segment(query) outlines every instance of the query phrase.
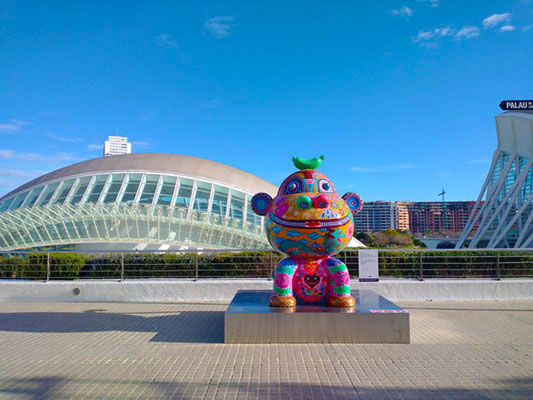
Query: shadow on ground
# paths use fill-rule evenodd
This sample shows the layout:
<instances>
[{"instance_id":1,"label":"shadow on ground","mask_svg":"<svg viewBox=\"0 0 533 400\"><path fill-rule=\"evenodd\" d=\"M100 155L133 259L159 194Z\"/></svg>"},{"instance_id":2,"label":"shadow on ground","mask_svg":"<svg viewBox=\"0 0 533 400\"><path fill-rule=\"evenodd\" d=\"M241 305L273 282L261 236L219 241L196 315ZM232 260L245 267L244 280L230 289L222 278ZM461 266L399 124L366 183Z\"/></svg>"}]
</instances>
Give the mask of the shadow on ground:
<instances>
[{"instance_id":1,"label":"shadow on ground","mask_svg":"<svg viewBox=\"0 0 533 400\"><path fill-rule=\"evenodd\" d=\"M78 313L53 312L0 313L0 331L47 333L67 333L117 331L140 332L153 332L157 334L149 341L158 342L211 343L224 343L224 311L188 311L176 312L172 315L154 316L145 316L133 314L111 313L98 309Z\"/></svg>"},{"instance_id":2,"label":"shadow on ground","mask_svg":"<svg viewBox=\"0 0 533 400\"><path fill-rule=\"evenodd\" d=\"M79 397L90 398L123 399L129 397L141 399L145 398L184 399L208 397L212 398L291 399L391 399L395 398L408 399L485 399L500 398L529 399L533 389L533 379L521 379L492 381L495 387L491 389L469 389L462 387L434 388L419 388L352 386L327 385L298 383L245 382L241 383L221 382L208 384L191 382L176 382L149 380L75 379L58 376L50 376L31 379L0 379L0 397L7 396L36 400ZM105 386L105 397L102 397L102 390Z\"/></svg>"}]
</instances>

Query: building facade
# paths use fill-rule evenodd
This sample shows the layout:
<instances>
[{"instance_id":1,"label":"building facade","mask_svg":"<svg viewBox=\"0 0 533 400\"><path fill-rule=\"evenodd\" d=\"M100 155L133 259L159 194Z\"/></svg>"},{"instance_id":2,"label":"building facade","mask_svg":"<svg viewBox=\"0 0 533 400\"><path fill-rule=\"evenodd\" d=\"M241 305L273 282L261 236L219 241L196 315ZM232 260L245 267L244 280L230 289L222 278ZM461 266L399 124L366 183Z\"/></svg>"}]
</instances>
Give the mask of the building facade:
<instances>
[{"instance_id":1,"label":"building facade","mask_svg":"<svg viewBox=\"0 0 533 400\"><path fill-rule=\"evenodd\" d=\"M396 206L392 201L370 201L368 202L364 202L362 210L354 216L354 230L357 232L372 233L381 231L387 229L398 229L398 224Z\"/></svg>"},{"instance_id":2,"label":"building facade","mask_svg":"<svg viewBox=\"0 0 533 400\"><path fill-rule=\"evenodd\" d=\"M505 112L495 117L498 145L493 155L491 165L485 181L470 216L457 244L457 249L466 246L470 248L530 248L533 244L533 111L524 111L520 112Z\"/></svg>"},{"instance_id":3,"label":"building facade","mask_svg":"<svg viewBox=\"0 0 533 400\"><path fill-rule=\"evenodd\" d=\"M109 136L104 145L104 151L103 153L104 157L119 155L127 154L131 154L131 143L127 142L127 137L113 136Z\"/></svg>"},{"instance_id":4,"label":"building facade","mask_svg":"<svg viewBox=\"0 0 533 400\"><path fill-rule=\"evenodd\" d=\"M44 175L21 186L0 199L0 250L13 250L53 246L80 249L167 250L193 248L267 248L268 244L263 229L263 218L251 211L250 200L255 193L266 192L274 197L277 191L276 186L249 173L220 163L194 157L159 153L140 153L93 159L69 166Z\"/></svg>"},{"instance_id":5,"label":"building facade","mask_svg":"<svg viewBox=\"0 0 533 400\"><path fill-rule=\"evenodd\" d=\"M443 218L443 202L413 202L406 205L409 216L409 230L413 235L418 236L434 233L461 233L475 205L475 201L458 201L454 202L444 202L445 218Z\"/></svg>"},{"instance_id":6,"label":"building facade","mask_svg":"<svg viewBox=\"0 0 533 400\"><path fill-rule=\"evenodd\" d=\"M400 201L395 202L395 203L397 215L397 229L403 231L410 231L409 217L408 204L409 206L410 202Z\"/></svg>"}]
</instances>

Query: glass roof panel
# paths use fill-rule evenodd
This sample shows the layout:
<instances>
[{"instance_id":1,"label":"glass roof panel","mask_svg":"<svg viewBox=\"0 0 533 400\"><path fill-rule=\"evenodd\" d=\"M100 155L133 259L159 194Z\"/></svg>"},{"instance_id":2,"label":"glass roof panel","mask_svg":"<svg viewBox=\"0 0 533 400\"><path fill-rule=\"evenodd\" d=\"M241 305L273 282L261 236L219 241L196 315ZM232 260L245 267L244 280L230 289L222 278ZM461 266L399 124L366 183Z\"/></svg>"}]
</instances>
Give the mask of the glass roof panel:
<instances>
[{"instance_id":1,"label":"glass roof panel","mask_svg":"<svg viewBox=\"0 0 533 400\"><path fill-rule=\"evenodd\" d=\"M56 183L49 184L46 186L41 197L38 201L36 205L43 206L48 204L55 192L59 185L59 182L54 182Z\"/></svg>"},{"instance_id":2,"label":"glass roof panel","mask_svg":"<svg viewBox=\"0 0 533 400\"><path fill-rule=\"evenodd\" d=\"M188 208L189 204L190 204L193 186L193 180L185 178L180 178L180 186L176 201L176 207L184 208Z\"/></svg>"},{"instance_id":3,"label":"glass roof panel","mask_svg":"<svg viewBox=\"0 0 533 400\"><path fill-rule=\"evenodd\" d=\"M27 207L32 207L36 201L43 190L44 189L44 185L40 187L36 188L31 191L29 196L28 197L24 206Z\"/></svg>"}]
</instances>

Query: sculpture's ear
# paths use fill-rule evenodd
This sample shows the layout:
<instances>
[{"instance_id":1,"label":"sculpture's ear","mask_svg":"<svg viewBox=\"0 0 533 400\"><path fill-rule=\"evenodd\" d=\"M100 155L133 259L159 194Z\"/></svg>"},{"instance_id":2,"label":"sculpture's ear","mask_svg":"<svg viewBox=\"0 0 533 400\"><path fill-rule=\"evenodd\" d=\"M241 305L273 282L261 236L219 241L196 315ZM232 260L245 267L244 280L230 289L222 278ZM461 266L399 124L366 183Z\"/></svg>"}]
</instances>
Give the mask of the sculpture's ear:
<instances>
[{"instance_id":1,"label":"sculpture's ear","mask_svg":"<svg viewBox=\"0 0 533 400\"><path fill-rule=\"evenodd\" d=\"M262 216L266 215L270 208L272 204L272 197L266 193L258 193L253 196L251 200L251 204L253 211L257 214Z\"/></svg>"},{"instance_id":2,"label":"sculpture's ear","mask_svg":"<svg viewBox=\"0 0 533 400\"><path fill-rule=\"evenodd\" d=\"M341 197L347 202L348 206L352 213L354 215L360 211L362 211L361 210L363 206L363 202L360 196L356 193L352 192L348 192Z\"/></svg>"}]
</instances>

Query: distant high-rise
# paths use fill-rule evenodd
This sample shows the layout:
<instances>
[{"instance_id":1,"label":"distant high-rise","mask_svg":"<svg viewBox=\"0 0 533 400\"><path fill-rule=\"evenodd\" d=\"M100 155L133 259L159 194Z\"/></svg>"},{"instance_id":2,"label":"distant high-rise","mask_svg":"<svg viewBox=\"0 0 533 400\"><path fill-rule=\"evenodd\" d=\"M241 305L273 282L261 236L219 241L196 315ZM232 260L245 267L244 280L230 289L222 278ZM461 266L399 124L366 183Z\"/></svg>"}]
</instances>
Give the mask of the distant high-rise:
<instances>
[{"instance_id":1,"label":"distant high-rise","mask_svg":"<svg viewBox=\"0 0 533 400\"><path fill-rule=\"evenodd\" d=\"M127 142L127 137L113 136L109 136L105 142L104 149L104 157L118 155L127 154L131 154L131 143Z\"/></svg>"},{"instance_id":2,"label":"distant high-rise","mask_svg":"<svg viewBox=\"0 0 533 400\"><path fill-rule=\"evenodd\" d=\"M414 235L423 235L431 232L436 233L460 233L465 226L474 208L475 201L452 201L443 203L446 214L445 222L446 226L443 226L442 206L442 202L416 202L408 203L407 206L410 232ZM474 228L476 230L477 224Z\"/></svg>"},{"instance_id":3,"label":"distant high-rise","mask_svg":"<svg viewBox=\"0 0 533 400\"><path fill-rule=\"evenodd\" d=\"M398 230L405 231L409 231L410 228L409 219L408 204L409 206L410 202L400 201L395 202L395 203L397 214L397 225Z\"/></svg>"},{"instance_id":4,"label":"distant high-rise","mask_svg":"<svg viewBox=\"0 0 533 400\"><path fill-rule=\"evenodd\" d=\"M356 232L375 233L387 229L398 229L398 224L396 206L392 201L370 201L368 202L364 202L362 210L354 216L354 228Z\"/></svg>"}]
</instances>

